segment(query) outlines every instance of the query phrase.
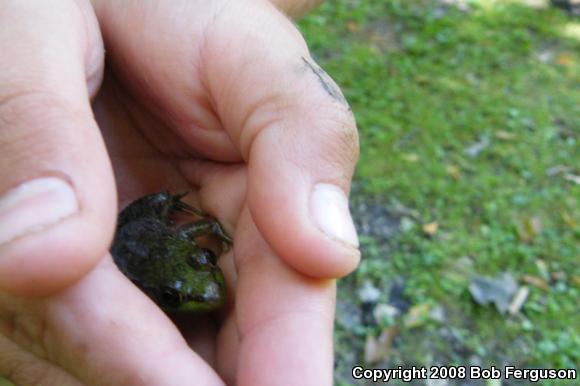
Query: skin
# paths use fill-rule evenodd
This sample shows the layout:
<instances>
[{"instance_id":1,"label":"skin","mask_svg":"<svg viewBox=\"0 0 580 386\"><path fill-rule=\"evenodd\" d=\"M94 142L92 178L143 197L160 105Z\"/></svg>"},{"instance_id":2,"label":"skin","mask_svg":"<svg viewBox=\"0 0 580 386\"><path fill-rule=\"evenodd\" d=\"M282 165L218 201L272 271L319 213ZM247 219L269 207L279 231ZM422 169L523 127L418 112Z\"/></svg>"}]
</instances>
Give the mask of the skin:
<instances>
[{"instance_id":1,"label":"skin","mask_svg":"<svg viewBox=\"0 0 580 386\"><path fill-rule=\"evenodd\" d=\"M210 249L202 248L194 240L201 236L215 236L223 242L231 245L232 239L224 233L220 224L214 219L208 218L176 227L173 218L177 213L200 214L198 210L181 202L182 195L172 195L166 192L162 192L143 197L133 202L120 213L117 223L117 228L111 251L114 261L121 271L163 309L170 313L215 311L224 305L226 294L223 274L216 264L216 257Z\"/></svg>"},{"instance_id":2,"label":"skin","mask_svg":"<svg viewBox=\"0 0 580 386\"><path fill-rule=\"evenodd\" d=\"M50 175L71 183L79 202L75 214L0 245L0 372L19 385L246 385L330 385L332 381L332 330L334 314L335 279L354 270L360 256L356 246L328 236L311 221L308 198L316 183L332 184L347 195L359 148L351 109L331 96L319 80L332 81L308 69L302 58L313 62L299 33L288 19L267 1L131 1L3 0L0 9L0 165L0 195L28 179ZM221 221L227 233L234 236L234 248L218 260L232 295L219 319L203 318L173 322L117 269L108 251L114 233L117 210L141 196L164 190L197 192L194 204Z\"/></svg>"}]
</instances>

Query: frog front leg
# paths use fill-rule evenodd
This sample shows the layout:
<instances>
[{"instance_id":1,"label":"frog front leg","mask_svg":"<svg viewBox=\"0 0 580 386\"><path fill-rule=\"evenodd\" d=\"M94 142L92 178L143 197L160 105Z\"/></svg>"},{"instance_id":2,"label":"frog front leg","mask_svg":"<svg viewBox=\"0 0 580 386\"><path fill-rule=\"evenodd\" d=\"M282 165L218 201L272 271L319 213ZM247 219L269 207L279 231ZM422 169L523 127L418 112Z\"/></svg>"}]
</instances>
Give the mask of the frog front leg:
<instances>
[{"instance_id":1,"label":"frog front leg","mask_svg":"<svg viewBox=\"0 0 580 386\"><path fill-rule=\"evenodd\" d=\"M188 194L188 192L183 192L185 193L181 193L173 195L170 206L168 209L171 213L177 212L181 212L196 215L200 217L209 217L206 213L200 209L194 207L180 200Z\"/></svg>"},{"instance_id":2,"label":"frog front leg","mask_svg":"<svg viewBox=\"0 0 580 386\"><path fill-rule=\"evenodd\" d=\"M223 243L225 248L228 249L233 244L233 240L224 230L220 223L216 220L211 218L207 218L183 225L178 228L178 233L181 235L193 240L197 237L207 235L216 235Z\"/></svg>"}]
</instances>

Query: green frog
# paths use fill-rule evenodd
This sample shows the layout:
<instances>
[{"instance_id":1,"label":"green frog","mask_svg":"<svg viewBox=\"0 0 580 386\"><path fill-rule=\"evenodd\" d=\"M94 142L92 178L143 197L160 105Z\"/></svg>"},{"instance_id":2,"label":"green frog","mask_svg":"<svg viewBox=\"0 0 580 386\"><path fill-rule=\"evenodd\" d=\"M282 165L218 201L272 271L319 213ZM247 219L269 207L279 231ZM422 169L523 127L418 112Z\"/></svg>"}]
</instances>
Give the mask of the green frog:
<instances>
[{"instance_id":1,"label":"green frog","mask_svg":"<svg viewBox=\"0 0 580 386\"><path fill-rule=\"evenodd\" d=\"M114 240L111 250L115 263L122 272L166 312L204 312L216 310L225 303L225 283L223 273L216 264L217 258L212 249L200 247L195 240L198 236L212 235L217 236L227 248L232 245L232 239L227 235L218 221L208 216L203 212L181 201L185 194L171 194L166 191L142 197L133 202L122 211L119 216ZM203 219L181 225L176 225L175 218L178 214L195 215Z\"/></svg>"}]
</instances>

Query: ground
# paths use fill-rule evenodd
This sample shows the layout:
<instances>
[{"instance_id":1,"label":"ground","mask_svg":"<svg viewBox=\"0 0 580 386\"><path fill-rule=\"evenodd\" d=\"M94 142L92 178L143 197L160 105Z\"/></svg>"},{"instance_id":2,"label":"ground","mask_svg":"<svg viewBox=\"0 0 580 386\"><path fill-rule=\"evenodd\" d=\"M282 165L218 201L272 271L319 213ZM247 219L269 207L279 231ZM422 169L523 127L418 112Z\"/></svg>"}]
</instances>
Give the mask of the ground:
<instances>
[{"instance_id":1,"label":"ground","mask_svg":"<svg viewBox=\"0 0 580 386\"><path fill-rule=\"evenodd\" d=\"M356 384L351 376L352 366L379 367L450 365L512 366L551 368L577 368L580 361L580 190L580 24L560 10L542 7L544 0L518 2L483 0L327 0L322 8L299 23L318 61L341 84L356 116L361 135L361 156L353 189L352 209L359 229L363 253L362 265L354 274L340 282L336 334L336 385ZM501 314L495 307L476 304L468 286L477 275L493 276L504 273L530 292L519 311ZM447 384L500 385L491 381L447 381Z\"/></svg>"},{"instance_id":2,"label":"ground","mask_svg":"<svg viewBox=\"0 0 580 386\"><path fill-rule=\"evenodd\" d=\"M340 282L336 331L336 385L357 384L350 375L352 366L379 367L448 365L513 366L535 368L576 368L580 362L580 117L580 23L562 11L543 6L541 1L510 2L504 1L337 0L328 2L299 24L317 60L342 87L357 118L361 141L361 154L352 195L352 207L362 242L363 260L357 272ZM475 278L502 274L514 279L523 302L504 314L493 306L476 304L469 288ZM499 383L462 380L432 384L490 385Z\"/></svg>"}]
</instances>

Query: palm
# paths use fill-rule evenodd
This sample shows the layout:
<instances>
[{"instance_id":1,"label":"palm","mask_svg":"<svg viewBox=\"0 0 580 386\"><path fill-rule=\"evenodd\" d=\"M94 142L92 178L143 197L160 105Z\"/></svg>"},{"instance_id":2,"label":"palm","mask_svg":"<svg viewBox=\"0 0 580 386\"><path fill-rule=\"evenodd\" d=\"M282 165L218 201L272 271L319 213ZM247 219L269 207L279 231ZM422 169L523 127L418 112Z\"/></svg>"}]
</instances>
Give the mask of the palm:
<instances>
[{"instance_id":1,"label":"palm","mask_svg":"<svg viewBox=\"0 0 580 386\"><path fill-rule=\"evenodd\" d=\"M215 366L218 329L215 319L209 317L177 320L181 333L162 311L120 273L108 254L97 267L77 284L43 302L32 300L23 301L7 295L0 297L1 309L12 310L26 320L26 324L16 323L13 333L5 336L26 351L36 352L64 370L60 384L66 385L69 375L85 380L93 379L97 385L102 368L88 361L80 368L77 362L75 343L80 336L95 352L104 347L117 352L119 358L128 357L130 361L142 361L133 354L122 355L123 352L140 352L139 345L130 346L134 340L150 340L155 337L153 343L159 346L181 347L182 351L189 350L183 341L182 334L190 345L206 360ZM121 205L145 194L162 190L198 192L197 198L205 210L220 219L229 233L233 234L244 201L245 171L243 164L233 163L229 166L219 166L198 160L194 155L195 151L183 145L176 134L154 119L148 110L137 107L140 101L134 101L112 78L108 77L94 103L95 114L108 147L117 181L117 188ZM192 353L183 353L190 361L189 365L195 372L205 374L208 379L218 380L200 357ZM221 258L228 283L228 296L234 294L233 250ZM220 347L226 358L234 351L231 346L238 339L232 332L235 326L228 322L228 331L223 332ZM166 139L164 148L156 147L146 135L156 135L149 130L158 130ZM107 320L116 322L117 328L109 330ZM119 368L131 366L116 359ZM221 370L230 373L235 369L220 366ZM139 125L139 120L148 122L146 127ZM211 168L211 179L206 176Z\"/></svg>"},{"instance_id":2,"label":"palm","mask_svg":"<svg viewBox=\"0 0 580 386\"><path fill-rule=\"evenodd\" d=\"M234 239L234 250L220 258L230 297L236 296L217 325L212 318L177 321L180 329L152 302L120 273L108 253L82 280L53 296L34 301L0 293L0 347L14 347L16 363L34 363L38 379L51 378L49 384L132 385L223 385L210 363L229 384L330 384L332 363L332 327L334 303L334 282L323 278L340 276L351 270L358 257L356 250L324 236L309 219L307 197L314 183L322 180L347 187L356 156L356 137L350 111L329 88L320 71L307 62L308 52L292 25L266 2L183 2L160 7L135 2L133 11L115 12L111 2L104 2L99 17L107 46L108 59L116 66L115 76L108 74L92 106L112 162L120 207L145 194L162 190L196 192L199 206L219 219ZM200 51L191 37L205 36L205 66L199 63ZM93 180L109 182L109 175L100 169ZM270 243L282 255L279 259L270 248ZM318 280L298 272L312 273ZM63 244L50 246L56 252ZM65 272L61 277L79 277ZM211 32L199 30L210 25ZM103 190L112 191L110 183Z\"/></svg>"},{"instance_id":3,"label":"palm","mask_svg":"<svg viewBox=\"0 0 580 386\"><path fill-rule=\"evenodd\" d=\"M234 162L227 164L220 164L199 158L195 149L188 146L178 132L158 119L136 99L112 78L107 78L94 104L96 116L108 147L116 176L119 199L121 207L138 197L150 193L165 190L174 192L189 191L193 192L193 199L206 211L217 217L232 236L244 204L245 196L245 166L243 162ZM217 332L215 318L209 316L196 318L179 317L175 321L190 345L208 361L215 366L215 343ZM232 263L233 250L219 260L228 280L228 295L232 300L234 293L235 274ZM144 298L141 293L126 289L123 298L130 299L137 297ZM216 155L217 159L229 158L233 156L226 151ZM165 323L156 327L175 330L175 325ZM150 138L164 138L160 146ZM161 310L155 309L154 314L159 314ZM230 348L221 346L222 351ZM234 307L229 307L229 313Z\"/></svg>"}]
</instances>

